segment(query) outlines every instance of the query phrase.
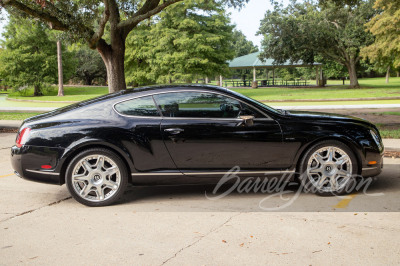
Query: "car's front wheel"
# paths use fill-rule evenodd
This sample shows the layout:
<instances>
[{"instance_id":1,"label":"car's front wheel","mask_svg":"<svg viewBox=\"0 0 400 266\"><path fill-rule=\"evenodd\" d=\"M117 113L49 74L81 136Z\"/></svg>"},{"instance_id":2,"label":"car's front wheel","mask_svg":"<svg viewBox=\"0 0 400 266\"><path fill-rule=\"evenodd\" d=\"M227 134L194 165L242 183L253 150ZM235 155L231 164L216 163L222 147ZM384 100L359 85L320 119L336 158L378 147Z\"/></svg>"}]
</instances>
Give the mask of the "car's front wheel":
<instances>
[{"instance_id":1,"label":"car's front wheel","mask_svg":"<svg viewBox=\"0 0 400 266\"><path fill-rule=\"evenodd\" d=\"M355 184L358 168L357 160L352 150L346 145L338 141L324 141L315 145L307 151L301 162L300 169L300 178L303 185L308 189L317 194L326 196L331 195L340 195L350 193Z\"/></svg>"},{"instance_id":2,"label":"car's front wheel","mask_svg":"<svg viewBox=\"0 0 400 266\"><path fill-rule=\"evenodd\" d=\"M84 151L80 153L71 160L66 171L66 184L69 191L74 198L79 202L88 206L104 206L112 204L120 198L123 194L128 182L128 175L126 167L122 160L114 153L106 149L98 148L92 148Z\"/></svg>"}]
</instances>

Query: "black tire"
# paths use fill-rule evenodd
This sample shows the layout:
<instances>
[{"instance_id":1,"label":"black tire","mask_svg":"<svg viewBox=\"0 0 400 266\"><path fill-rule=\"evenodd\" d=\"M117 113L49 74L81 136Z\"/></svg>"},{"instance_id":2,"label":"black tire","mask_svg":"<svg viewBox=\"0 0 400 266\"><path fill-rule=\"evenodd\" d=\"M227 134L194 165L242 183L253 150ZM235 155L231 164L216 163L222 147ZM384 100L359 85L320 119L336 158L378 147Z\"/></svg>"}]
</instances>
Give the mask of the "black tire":
<instances>
[{"instance_id":1,"label":"black tire","mask_svg":"<svg viewBox=\"0 0 400 266\"><path fill-rule=\"evenodd\" d=\"M302 185L306 190L314 193L321 196L325 196L342 195L350 193L354 190L357 181L358 169L358 164L357 159L354 153L348 146L343 143L339 141L333 140L325 140L327 141L322 141L314 145L306 152L301 160L299 170L299 179ZM339 188L335 190L331 188L331 191L328 191L331 184L326 181L324 185L316 185L315 177L310 176L307 172L309 161L312 155L318 151L322 150L327 147L334 147L339 149L343 151L348 155L351 165L351 171L348 169L346 170L350 173L351 172L351 177L341 179L343 183L341 183L343 187ZM320 173L315 175L321 175ZM330 169L334 167L328 168ZM348 165L345 166L349 167Z\"/></svg>"},{"instance_id":2,"label":"black tire","mask_svg":"<svg viewBox=\"0 0 400 266\"><path fill-rule=\"evenodd\" d=\"M123 195L128 183L128 172L124 163L118 155L108 149L100 148L91 148L80 153L72 159L67 168L65 178L65 182L70 193L75 200L87 206L94 207L98 207L110 205L119 200ZM93 157L93 161L96 156L98 158L103 157L103 167L99 166L102 169L94 168L90 171L85 170L84 161L90 162L89 159ZM78 181L72 177L74 169L79 169L79 171L86 171L83 175L85 179L84 181ZM88 186L89 193L83 197L78 191L81 187L81 192L87 192L83 190ZM111 171L112 168L117 169L115 174L108 174L106 170ZM89 197L94 197L94 193L100 199L89 199ZM111 188L107 187L112 180L114 186ZM97 192L96 188L100 188L100 192ZM103 199L98 195L102 193ZM97 161L96 165L99 165L99 161ZM89 164L91 167L96 167L90 164ZM100 174L95 173L97 170ZM110 165L112 167L105 168ZM107 185L102 183L107 182ZM106 190L109 193L105 194Z\"/></svg>"}]
</instances>

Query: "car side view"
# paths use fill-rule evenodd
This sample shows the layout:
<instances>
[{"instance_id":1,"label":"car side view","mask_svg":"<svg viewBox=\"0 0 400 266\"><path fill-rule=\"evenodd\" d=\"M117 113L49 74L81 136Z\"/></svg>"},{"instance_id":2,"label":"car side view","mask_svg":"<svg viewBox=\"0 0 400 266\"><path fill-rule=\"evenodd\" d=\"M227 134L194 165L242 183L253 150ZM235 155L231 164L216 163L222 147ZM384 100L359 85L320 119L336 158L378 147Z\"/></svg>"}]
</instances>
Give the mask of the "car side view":
<instances>
[{"instance_id":1,"label":"car side view","mask_svg":"<svg viewBox=\"0 0 400 266\"><path fill-rule=\"evenodd\" d=\"M141 185L217 183L222 176L235 166L240 166L239 177L274 175L279 176L290 174L301 182L305 182L315 188L316 193L322 195L342 194L352 176L359 175L366 177L378 175L383 167L382 158L384 149L378 129L372 124L359 118L323 113L277 110L233 91L220 87L201 85L170 85L166 86L153 86L118 92L75 104L27 119L23 123L18 132L15 145L11 149L12 165L17 175L28 180L61 185L65 184L73 197L81 203L90 206L104 206L116 202L123 194L128 184Z\"/></svg>"}]
</instances>

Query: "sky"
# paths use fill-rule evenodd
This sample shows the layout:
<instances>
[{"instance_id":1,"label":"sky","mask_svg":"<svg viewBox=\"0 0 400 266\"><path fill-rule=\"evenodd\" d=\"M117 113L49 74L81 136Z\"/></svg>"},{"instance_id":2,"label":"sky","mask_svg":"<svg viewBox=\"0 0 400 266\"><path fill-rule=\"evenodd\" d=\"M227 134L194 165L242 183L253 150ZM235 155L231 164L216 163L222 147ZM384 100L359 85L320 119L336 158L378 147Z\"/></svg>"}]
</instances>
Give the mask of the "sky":
<instances>
[{"instance_id":1,"label":"sky","mask_svg":"<svg viewBox=\"0 0 400 266\"><path fill-rule=\"evenodd\" d=\"M227 10L231 15L231 22L236 25L237 29L241 30L243 34L247 37L247 39L252 41L254 45L261 47L262 35L257 36L256 34L259 28L260 24L260 20L262 20L267 10L271 10L272 6L270 0L250 0L248 4L244 5L246 6L240 10L235 9L231 8ZM6 19L0 19L0 36L3 31L3 28L7 21ZM5 18L4 12L0 12L0 18ZM285 5L289 3L289 0L281 0Z\"/></svg>"},{"instance_id":2,"label":"sky","mask_svg":"<svg viewBox=\"0 0 400 266\"><path fill-rule=\"evenodd\" d=\"M233 24L236 24L237 28L242 31L242 33L246 35L247 39L252 41L255 46L256 44L259 48L261 47L262 35L256 36L257 31L259 30L260 22L264 17L267 10L272 10L272 6L270 0L250 0L246 6L240 10L230 8L228 10L231 14L231 20ZM289 0L281 0L286 6L289 2Z\"/></svg>"}]
</instances>

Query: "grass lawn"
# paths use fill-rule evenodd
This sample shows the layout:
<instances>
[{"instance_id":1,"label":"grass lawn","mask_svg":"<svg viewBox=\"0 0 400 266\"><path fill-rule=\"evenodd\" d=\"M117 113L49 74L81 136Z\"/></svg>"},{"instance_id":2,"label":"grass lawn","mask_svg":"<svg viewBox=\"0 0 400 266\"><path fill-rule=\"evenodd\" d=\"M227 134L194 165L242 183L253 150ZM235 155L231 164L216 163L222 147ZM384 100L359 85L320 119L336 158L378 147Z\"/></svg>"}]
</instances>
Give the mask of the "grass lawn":
<instances>
[{"instance_id":1,"label":"grass lawn","mask_svg":"<svg viewBox=\"0 0 400 266\"><path fill-rule=\"evenodd\" d=\"M57 94L58 92L56 88L45 93L45 95L36 97L30 96L23 96L15 92L9 93L8 97L16 99L34 100L47 101L81 101L99 96L103 95L108 93L108 87L64 87L64 97L58 97ZM28 90L26 95L33 95L33 90Z\"/></svg>"},{"instance_id":2,"label":"grass lawn","mask_svg":"<svg viewBox=\"0 0 400 266\"><path fill-rule=\"evenodd\" d=\"M395 129L391 130L385 129L380 129L378 125L378 128L382 138L387 138L400 139L400 129Z\"/></svg>"},{"instance_id":3,"label":"grass lawn","mask_svg":"<svg viewBox=\"0 0 400 266\"><path fill-rule=\"evenodd\" d=\"M234 90L257 100L267 100L271 101L276 100L290 100L313 99L322 99L359 98L386 97L400 97L400 78L390 78L390 83L386 84L384 78L378 78L360 79L359 81L362 88L358 89L349 89L347 85L343 86L344 85L329 86L322 88L263 88L253 89L237 88L239 89L231 88Z\"/></svg>"},{"instance_id":4,"label":"grass lawn","mask_svg":"<svg viewBox=\"0 0 400 266\"><path fill-rule=\"evenodd\" d=\"M7 101L5 96L0 96L0 106L3 107L58 107L56 108L61 107L71 104L69 103L50 103L46 102L42 103L30 102L23 102L11 101Z\"/></svg>"},{"instance_id":5,"label":"grass lawn","mask_svg":"<svg viewBox=\"0 0 400 266\"><path fill-rule=\"evenodd\" d=\"M0 120L23 120L36 115L41 114L39 113L26 113L8 112L0 112Z\"/></svg>"},{"instance_id":6,"label":"grass lawn","mask_svg":"<svg viewBox=\"0 0 400 266\"><path fill-rule=\"evenodd\" d=\"M271 106L276 105L319 105L322 103L314 102L307 103L306 99L334 99L347 98L351 99L356 98L391 97L400 97L400 78L392 77L389 84L385 84L385 78L376 78L360 79L359 81L362 88L358 89L349 89L347 85L338 85L321 88L283 88L279 87L271 88L259 88L255 89L247 88L232 88L236 91L257 100L266 101L271 101ZM46 101L81 101L102 95L108 93L107 87L64 87L65 97L58 97L56 88L52 89L43 96L38 97L24 96L14 92L10 92L8 98ZM294 102L284 103L272 103L278 100L306 100L301 103ZM331 102L322 104L355 104L349 100L348 102ZM333 80L327 84L340 84L341 81ZM33 91L28 91L26 95L32 95ZM384 101L378 102L373 103L387 103ZM392 103L400 103L398 102L389 102ZM25 102L23 106L27 106Z\"/></svg>"},{"instance_id":7,"label":"grass lawn","mask_svg":"<svg viewBox=\"0 0 400 266\"><path fill-rule=\"evenodd\" d=\"M382 116L383 115L395 115L400 116L400 112L389 111L387 112L373 113L374 114Z\"/></svg>"},{"instance_id":8,"label":"grass lawn","mask_svg":"<svg viewBox=\"0 0 400 266\"><path fill-rule=\"evenodd\" d=\"M339 101L319 102L265 102L263 103L272 107L277 106L300 106L331 105L354 105L375 104L400 104L400 100L369 100L365 101ZM334 112L334 110L331 111Z\"/></svg>"}]
</instances>

